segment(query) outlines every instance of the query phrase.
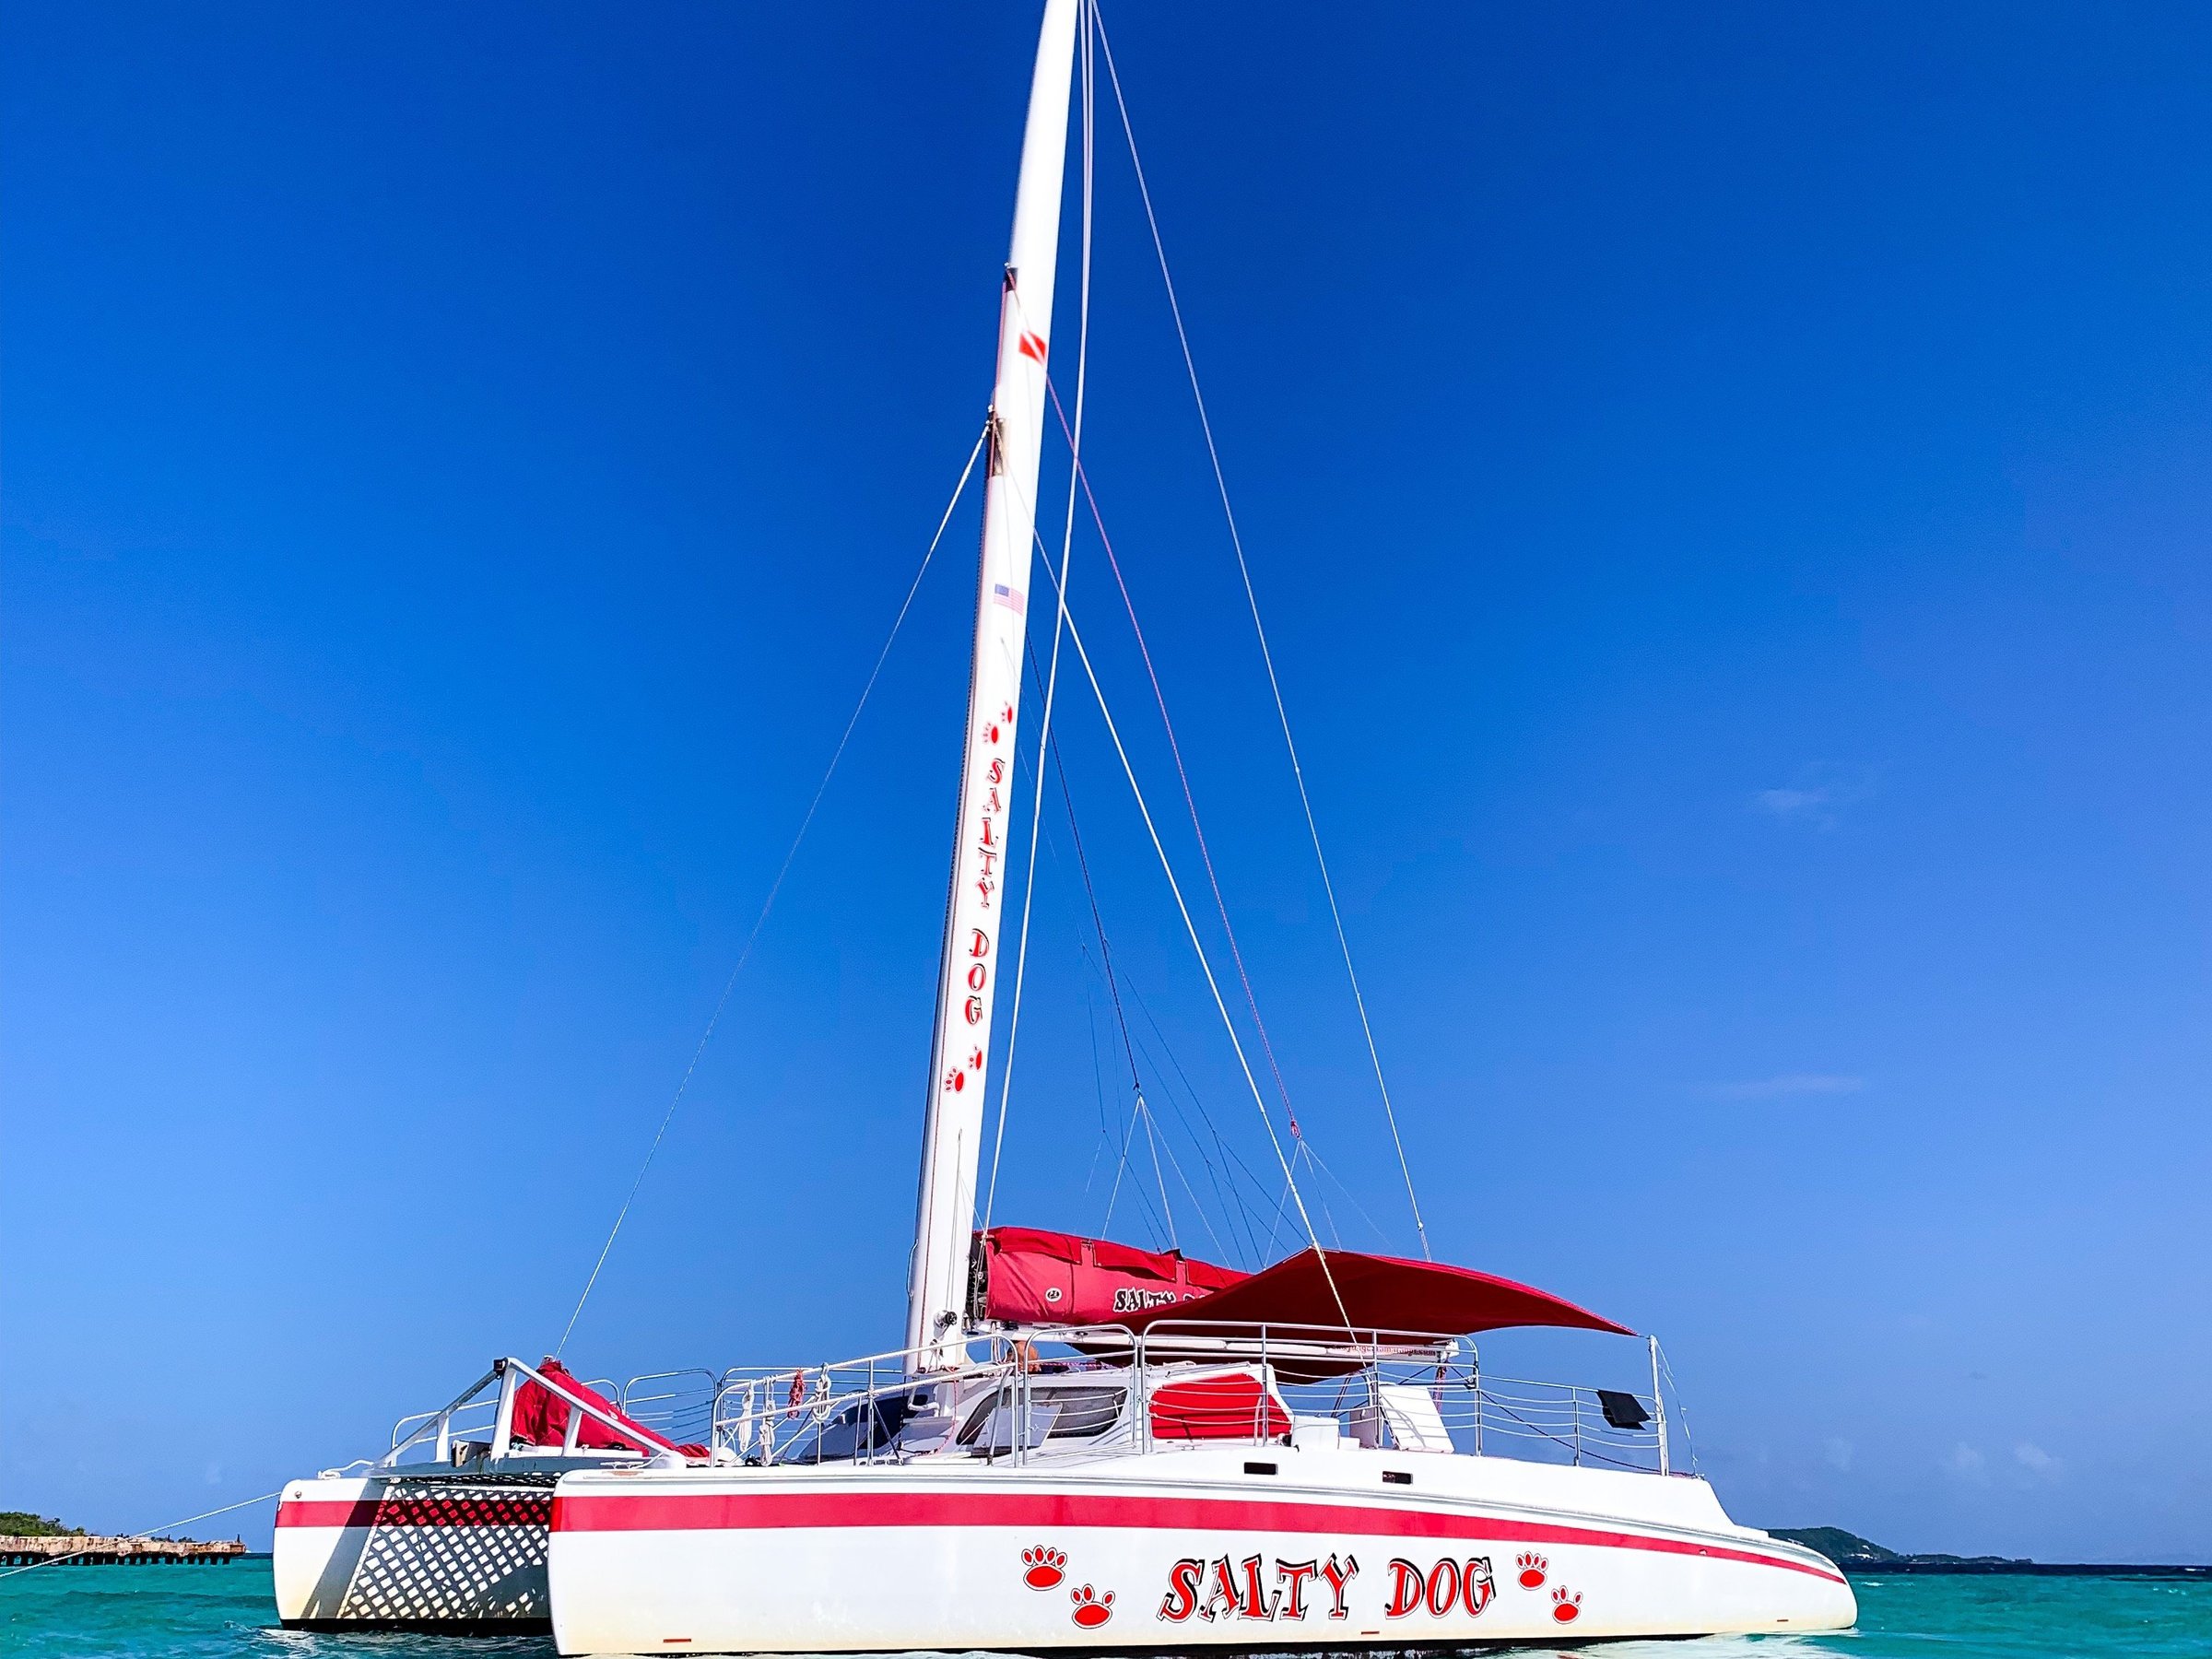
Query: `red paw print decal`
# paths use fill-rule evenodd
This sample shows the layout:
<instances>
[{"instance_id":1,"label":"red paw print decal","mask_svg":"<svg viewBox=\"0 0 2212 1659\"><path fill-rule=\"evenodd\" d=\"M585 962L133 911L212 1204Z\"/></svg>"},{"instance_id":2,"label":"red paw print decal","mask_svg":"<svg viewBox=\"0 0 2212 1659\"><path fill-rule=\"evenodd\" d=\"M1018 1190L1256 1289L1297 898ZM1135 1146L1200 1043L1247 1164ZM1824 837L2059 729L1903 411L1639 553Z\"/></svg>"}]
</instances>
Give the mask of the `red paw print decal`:
<instances>
[{"instance_id":1,"label":"red paw print decal","mask_svg":"<svg viewBox=\"0 0 2212 1659\"><path fill-rule=\"evenodd\" d=\"M1071 1618L1077 1627L1088 1630L1097 1629L1111 1620L1114 1592L1109 1591L1101 1596L1097 1595L1092 1585L1086 1583L1070 1594L1074 1606Z\"/></svg>"},{"instance_id":2,"label":"red paw print decal","mask_svg":"<svg viewBox=\"0 0 2212 1659\"><path fill-rule=\"evenodd\" d=\"M1571 1623L1579 1618L1581 1598L1580 1593L1571 1593L1562 1584L1553 1590L1551 1612L1555 1621L1563 1624Z\"/></svg>"},{"instance_id":3,"label":"red paw print decal","mask_svg":"<svg viewBox=\"0 0 2212 1659\"><path fill-rule=\"evenodd\" d=\"M1517 1557L1515 1564L1518 1570L1518 1582L1524 1588L1534 1589L1540 1587L1546 1581L1548 1563L1545 1557L1533 1553L1524 1553Z\"/></svg>"},{"instance_id":4,"label":"red paw print decal","mask_svg":"<svg viewBox=\"0 0 2212 1659\"><path fill-rule=\"evenodd\" d=\"M1043 1591L1055 1587L1062 1582L1067 1559L1065 1552L1041 1546L1021 1551L1024 1583L1034 1590Z\"/></svg>"}]
</instances>

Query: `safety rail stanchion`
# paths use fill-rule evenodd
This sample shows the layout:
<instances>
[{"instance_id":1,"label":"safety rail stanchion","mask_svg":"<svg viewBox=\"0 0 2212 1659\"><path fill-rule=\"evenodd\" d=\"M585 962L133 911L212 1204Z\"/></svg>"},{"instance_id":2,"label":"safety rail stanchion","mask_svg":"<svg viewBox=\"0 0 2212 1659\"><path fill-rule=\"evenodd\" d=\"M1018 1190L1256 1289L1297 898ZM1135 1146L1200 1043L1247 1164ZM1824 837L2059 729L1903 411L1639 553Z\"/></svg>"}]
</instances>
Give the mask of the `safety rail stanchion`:
<instances>
[{"instance_id":1,"label":"safety rail stanchion","mask_svg":"<svg viewBox=\"0 0 2212 1659\"><path fill-rule=\"evenodd\" d=\"M735 1394L749 1403L750 1386L732 1369L714 1380L710 1405L709 1443L711 1453L727 1451L742 1462L749 1448L749 1418L747 1411L741 1408L734 1433L725 1408L725 1403Z\"/></svg>"},{"instance_id":2,"label":"safety rail stanchion","mask_svg":"<svg viewBox=\"0 0 2212 1659\"><path fill-rule=\"evenodd\" d=\"M1140 1443L1144 1452L1149 1454L1154 1449L1154 1444L1150 1393L1149 1366L1146 1352L1148 1332L1141 1330L1135 1334L1134 1355L1137 1382Z\"/></svg>"},{"instance_id":3,"label":"safety rail stanchion","mask_svg":"<svg viewBox=\"0 0 2212 1659\"><path fill-rule=\"evenodd\" d=\"M501 1361L500 1365L501 1391L493 1430L493 1437L488 1457L494 1461L510 1455L512 1433L512 1421L519 1387L517 1373L518 1368L512 1361Z\"/></svg>"},{"instance_id":4,"label":"safety rail stanchion","mask_svg":"<svg viewBox=\"0 0 2212 1659\"><path fill-rule=\"evenodd\" d=\"M1252 1426L1253 1438L1256 1441L1262 1440L1270 1417L1272 1373L1268 1355L1269 1326L1264 1323L1260 1328L1260 1386L1254 1405L1254 1420Z\"/></svg>"},{"instance_id":5,"label":"safety rail stanchion","mask_svg":"<svg viewBox=\"0 0 2212 1659\"><path fill-rule=\"evenodd\" d=\"M1484 1455L1482 1406L1481 1373L1478 1347L1472 1350L1471 1370L1474 1418L1474 1455Z\"/></svg>"}]
</instances>

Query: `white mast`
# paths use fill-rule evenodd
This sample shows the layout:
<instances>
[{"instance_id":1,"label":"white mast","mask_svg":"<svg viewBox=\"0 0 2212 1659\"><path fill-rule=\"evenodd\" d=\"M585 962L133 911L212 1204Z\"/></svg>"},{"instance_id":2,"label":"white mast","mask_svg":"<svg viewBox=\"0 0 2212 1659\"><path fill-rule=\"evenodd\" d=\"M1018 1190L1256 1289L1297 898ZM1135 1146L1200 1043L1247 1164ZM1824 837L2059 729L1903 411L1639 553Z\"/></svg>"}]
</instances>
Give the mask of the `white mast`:
<instances>
[{"instance_id":1,"label":"white mast","mask_svg":"<svg viewBox=\"0 0 2212 1659\"><path fill-rule=\"evenodd\" d=\"M1032 84L1002 302L959 819L942 954L910 1291L908 1347L926 1351L912 1362L917 1371L959 1364L971 1264L975 1186L982 1147L1014 769L1039 466L1047 399L1046 380L1073 59L1079 0L1047 0Z\"/></svg>"}]
</instances>

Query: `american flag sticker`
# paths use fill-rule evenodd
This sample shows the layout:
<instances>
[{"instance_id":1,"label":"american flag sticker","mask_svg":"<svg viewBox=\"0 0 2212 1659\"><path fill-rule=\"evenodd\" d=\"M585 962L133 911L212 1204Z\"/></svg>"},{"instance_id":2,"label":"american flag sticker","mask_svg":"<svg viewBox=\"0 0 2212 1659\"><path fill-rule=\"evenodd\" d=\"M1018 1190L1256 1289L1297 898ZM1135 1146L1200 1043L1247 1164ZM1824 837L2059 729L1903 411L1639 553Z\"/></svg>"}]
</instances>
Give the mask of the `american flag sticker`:
<instances>
[{"instance_id":1,"label":"american flag sticker","mask_svg":"<svg viewBox=\"0 0 2212 1659\"><path fill-rule=\"evenodd\" d=\"M1008 608L1018 615L1024 614L1026 606L1025 594L1003 583L994 584L992 596L994 602Z\"/></svg>"}]
</instances>

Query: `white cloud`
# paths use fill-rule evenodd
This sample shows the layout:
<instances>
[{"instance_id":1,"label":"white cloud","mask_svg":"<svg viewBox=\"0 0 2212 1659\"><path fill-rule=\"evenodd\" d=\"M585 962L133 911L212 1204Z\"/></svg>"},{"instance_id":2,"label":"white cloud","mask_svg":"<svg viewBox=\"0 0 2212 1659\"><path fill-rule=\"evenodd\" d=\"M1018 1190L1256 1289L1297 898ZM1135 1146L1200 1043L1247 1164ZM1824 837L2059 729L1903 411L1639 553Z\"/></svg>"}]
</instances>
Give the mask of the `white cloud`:
<instances>
[{"instance_id":1,"label":"white cloud","mask_svg":"<svg viewBox=\"0 0 2212 1659\"><path fill-rule=\"evenodd\" d=\"M1780 818L1814 814L1827 806L1832 797L1832 791L1826 787L1813 788L1771 788L1756 792L1752 799L1758 806Z\"/></svg>"},{"instance_id":2,"label":"white cloud","mask_svg":"<svg viewBox=\"0 0 2212 1659\"><path fill-rule=\"evenodd\" d=\"M2015 1446L2014 1453L2015 1461L2031 1475L2044 1480L2057 1480L2063 1467L2062 1461L2033 1443L2023 1441Z\"/></svg>"},{"instance_id":3,"label":"white cloud","mask_svg":"<svg viewBox=\"0 0 2212 1659\"><path fill-rule=\"evenodd\" d=\"M1749 796L1750 809L1779 821L1811 825L1822 830L1835 828L1842 809L1872 794L1875 780L1869 771L1841 769L1823 762L1802 768L1794 782L1754 790Z\"/></svg>"},{"instance_id":4,"label":"white cloud","mask_svg":"<svg viewBox=\"0 0 2212 1659\"><path fill-rule=\"evenodd\" d=\"M1705 1086L1699 1091L1712 1099L1738 1100L1771 1100L1806 1096L1829 1096L1854 1093L1864 1087L1864 1078L1855 1076L1813 1073L1790 1073L1765 1078Z\"/></svg>"},{"instance_id":5,"label":"white cloud","mask_svg":"<svg viewBox=\"0 0 2212 1659\"><path fill-rule=\"evenodd\" d=\"M1978 1484L1987 1482L1987 1459L1982 1452L1963 1442L1959 1442L1942 1460L1944 1468L1956 1477Z\"/></svg>"}]
</instances>

